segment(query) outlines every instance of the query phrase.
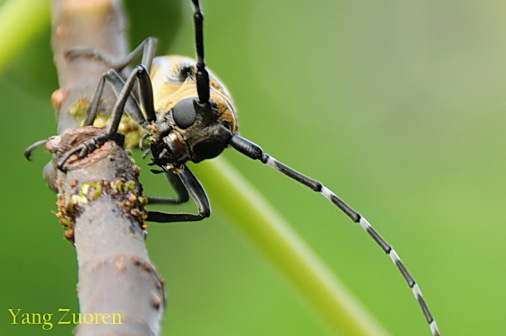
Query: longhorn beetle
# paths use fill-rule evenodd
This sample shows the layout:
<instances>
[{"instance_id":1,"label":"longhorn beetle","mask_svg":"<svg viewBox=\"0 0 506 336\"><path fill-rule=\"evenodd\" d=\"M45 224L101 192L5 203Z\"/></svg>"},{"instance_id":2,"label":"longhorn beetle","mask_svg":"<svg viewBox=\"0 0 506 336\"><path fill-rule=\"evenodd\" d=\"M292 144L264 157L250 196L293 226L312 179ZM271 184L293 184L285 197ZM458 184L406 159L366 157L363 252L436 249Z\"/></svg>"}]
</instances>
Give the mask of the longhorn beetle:
<instances>
[{"instance_id":1,"label":"longhorn beetle","mask_svg":"<svg viewBox=\"0 0 506 336\"><path fill-rule=\"evenodd\" d=\"M391 259L409 285L424 314L433 335L440 335L437 325L417 284L394 249L377 232L368 221L320 182L298 172L264 152L258 145L239 135L236 110L228 90L220 80L206 68L204 60L203 17L198 0L193 0L196 52L197 60L179 56L155 56L157 40L149 37L119 63L100 51L79 47L68 50L67 57L89 56L99 59L112 67L101 77L83 125L92 125L96 117L100 98L106 82L110 84L117 97L105 134L94 137L64 154L56 163L57 168L66 171L65 163L73 155L83 158L108 141L114 139L124 111L149 133L140 142L141 148L145 140L149 137L149 148L144 156L152 155L151 165L159 166L177 192L177 199L159 198L149 198L148 204L158 203L175 204L186 202L191 195L197 205L199 214L149 211L147 220L158 222L181 222L202 220L210 215L210 204L203 186L185 164L189 161L197 162L215 157L229 146L242 154L269 166L296 181L321 194L362 227ZM131 72L125 82L118 73L142 54L142 61ZM31 151L48 140L37 142L25 150L25 156L29 158ZM138 82L138 102L133 94L133 87Z\"/></svg>"}]
</instances>

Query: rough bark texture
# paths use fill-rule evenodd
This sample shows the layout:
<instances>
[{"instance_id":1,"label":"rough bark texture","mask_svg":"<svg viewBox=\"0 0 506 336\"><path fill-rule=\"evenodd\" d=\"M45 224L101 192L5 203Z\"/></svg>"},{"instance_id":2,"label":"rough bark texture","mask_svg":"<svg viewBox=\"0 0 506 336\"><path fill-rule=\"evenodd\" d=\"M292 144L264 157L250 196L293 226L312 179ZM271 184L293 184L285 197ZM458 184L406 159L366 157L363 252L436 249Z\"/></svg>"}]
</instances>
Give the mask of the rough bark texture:
<instances>
[{"instance_id":1,"label":"rough bark texture","mask_svg":"<svg viewBox=\"0 0 506 336\"><path fill-rule=\"evenodd\" d=\"M58 130L60 135L52 138L45 147L54 154L53 161L45 168L46 178L51 186L58 191L59 221L67 228L66 237L74 240L79 268L78 272L79 282L78 287L81 321L76 330L76 335L159 335L165 306L165 295L163 283L150 261L144 242L145 199L142 195L142 188L138 181L140 169L134 165L122 148L122 138L118 137L116 142L110 141L83 159L71 157L66 165L66 173L54 168L54 162L62 155L82 142L105 131L94 127L77 128L79 123L73 111L86 108L91 99L100 76L107 70L107 66L95 59L84 57L69 59L63 54L69 47L82 46L103 50L119 58L127 54L127 45L125 41L126 24L120 1L114 0L52 0L53 31L52 40L55 61L59 75L60 87L53 95L52 99L58 114ZM102 103L102 110L109 110L116 99L110 91L106 91Z\"/></svg>"}]
</instances>

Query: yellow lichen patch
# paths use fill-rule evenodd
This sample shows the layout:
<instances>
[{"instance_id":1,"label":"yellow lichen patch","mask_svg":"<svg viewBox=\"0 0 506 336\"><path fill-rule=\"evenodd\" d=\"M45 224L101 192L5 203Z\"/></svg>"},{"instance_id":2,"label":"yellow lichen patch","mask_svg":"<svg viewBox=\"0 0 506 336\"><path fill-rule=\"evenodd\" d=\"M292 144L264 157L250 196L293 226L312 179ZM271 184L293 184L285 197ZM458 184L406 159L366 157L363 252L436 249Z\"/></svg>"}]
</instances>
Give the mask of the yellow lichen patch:
<instances>
[{"instance_id":1,"label":"yellow lichen patch","mask_svg":"<svg viewBox=\"0 0 506 336\"><path fill-rule=\"evenodd\" d=\"M100 181L95 181L93 182L87 182L82 184L80 189L80 193L79 196L83 197L90 201L93 201L97 199L103 192L103 183Z\"/></svg>"},{"instance_id":2,"label":"yellow lichen patch","mask_svg":"<svg viewBox=\"0 0 506 336\"><path fill-rule=\"evenodd\" d=\"M58 212L54 212L62 226L66 229L64 237L73 242L73 228L75 220L86 205L96 200L101 196L107 194L116 199L117 205L123 208L125 215L133 217L139 224L141 230L146 229L145 221L147 217L147 212L145 209L147 202L147 197L141 196L141 186L134 180L126 180L122 178L118 178L112 181L103 180L87 182L77 185L78 181L73 181L75 194L72 195L69 201L64 195L62 191L58 196Z\"/></svg>"},{"instance_id":3,"label":"yellow lichen patch","mask_svg":"<svg viewBox=\"0 0 506 336\"><path fill-rule=\"evenodd\" d=\"M125 148L130 149L138 147L140 141L143 136L147 134L147 130L143 129L135 120L126 114L123 115L117 130L125 134ZM80 121L80 127L84 127L84 120L87 116L90 103L87 99L82 98L75 103L69 106L69 114L74 117L78 121ZM92 126L100 128L105 127L109 124L110 115L99 107L98 112Z\"/></svg>"},{"instance_id":4,"label":"yellow lichen patch","mask_svg":"<svg viewBox=\"0 0 506 336\"><path fill-rule=\"evenodd\" d=\"M70 105L69 108L69 114L74 117L78 121L83 119L86 117L88 109L90 103L88 99L82 98L75 103Z\"/></svg>"},{"instance_id":5,"label":"yellow lichen patch","mask_svg":"<svg viewBox=\"0 0 506 336\"><path fill-rule=\"evenodd\" d=\"M83 204L87 204L88 202L87 197L83 195L72 195L71 199L71 203L70 204L74 206L76 205Z\"/></svg>"},{"instance_id":6,"label":"yellow lichen patch","mask_svg":"<svg viewBox=\"0 0 506 336\"><path fill-rule=\"evenodd\" d=\"M122 194L126 193L130 191L136 192L137 190L135 181L125 181L122 179L117 179L110 182L110 188L113 194Z\"/></svg>"}]
</instances>

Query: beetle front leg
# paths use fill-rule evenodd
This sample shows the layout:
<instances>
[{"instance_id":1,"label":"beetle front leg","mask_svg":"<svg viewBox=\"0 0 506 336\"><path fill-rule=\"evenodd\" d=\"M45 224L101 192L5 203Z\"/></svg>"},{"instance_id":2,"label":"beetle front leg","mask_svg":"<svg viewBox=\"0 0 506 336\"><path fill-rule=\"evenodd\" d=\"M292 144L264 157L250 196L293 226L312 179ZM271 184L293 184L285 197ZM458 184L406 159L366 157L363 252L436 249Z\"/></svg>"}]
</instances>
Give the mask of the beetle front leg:
<instances>
[{"instance_id":1,"label":"beetle front leg","mask_svg":"<svg viewBox=\"0 0 506 336\"><path fill-rule=\"evenodd\" d=\"M169 213L154 211L149 211L148 214L147 221L151 221L163 223L172 222L182 222L199 221L210 216L210 206L208 197L204 189L199 181L193 173L184 165L179 171L177 175L182 183L181 187L184 187L194 200L196 202L199 212L198 214L182 213ZM177 192L181 194L181 191Z\"/></svg>"},{"instance_id":2,"label":"beetle front leg","mask_svg":"<svg viewBox=\"0 0 506 336\"><path fill-rule=\"evenodd\" d=\"M181 204L187 202L189 199L189 195L188 191L186 187L177 174L170 170L166 170L164 173L171 186L172 186L176 193L176 198L172 198L155 196L148 196L148 204Z\"/></svg>"},{"instance_id":3,"label":"beetle front leg","mask_svg":"<svg viewBox=\"0 0 506 336\"><path fill-rule=\"evenodd\" d=\"M73 155L77 154L80 159L85 157L108 141L112 140L116 137L121 118L126 109L131 117L135 119L140 125L146 128L148 127L148 123L144 117L137 102L133 97L131 93L134 85L137 79L145 74L146 70L143 66L139 65L131 73L126 82L124 82L116 71L112 69L102 76L101 81L98 86L96 94L91 104L90 119L94 118L96 114L96 106L98 103L106 79L110 82L113 89L117 95L117 100L111 112L110 120L106 129L106 133L92 138L82 143L78 146L67 152L58 160L56 165L58 169L65 171L64 164ZM150 114L155 114L152 110Z\"/></svg>"},{"instance_id":4,"label":"beetle front leg","mask_svg":"<svg viewBox=\"0 0 506 336\"><path fill-rule=\"evenodd\" d=\"M79 159L81 159L85 157L96 149L100 147L107 142L109 138L106 133L92 138L87 140L76 147L68 151L61 157L57 160L56 165L57 169L64 171L67 171L64 167L65 164L71 156L77 154Z\"/></svg>"}]
</instances>

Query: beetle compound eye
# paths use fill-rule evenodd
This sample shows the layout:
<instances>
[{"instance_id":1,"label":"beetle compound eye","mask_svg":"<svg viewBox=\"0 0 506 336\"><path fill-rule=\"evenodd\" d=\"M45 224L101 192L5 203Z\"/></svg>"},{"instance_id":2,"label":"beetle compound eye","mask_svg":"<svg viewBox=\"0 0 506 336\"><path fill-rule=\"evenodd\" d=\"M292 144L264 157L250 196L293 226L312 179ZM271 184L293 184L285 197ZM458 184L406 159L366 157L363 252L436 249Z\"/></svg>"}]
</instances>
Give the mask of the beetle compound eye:
<instances>
[{"instance_id":1,"label":"beetle compound eye","mask_svg":"<svg viewBox=\"0 0 506 336\"><path fill-rule=\"evenodd\" d=\"M193 125L196 120L197 114L196 109L195 102L194 98L187 98L182 100L175 105L173 109L173 118L178 127L185 129Z\"/></svg>"}]
</instances>

